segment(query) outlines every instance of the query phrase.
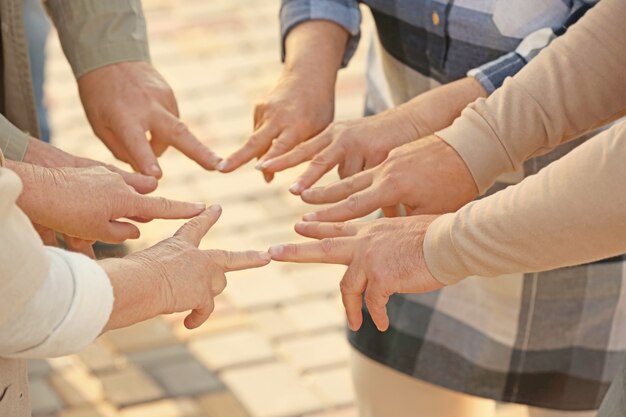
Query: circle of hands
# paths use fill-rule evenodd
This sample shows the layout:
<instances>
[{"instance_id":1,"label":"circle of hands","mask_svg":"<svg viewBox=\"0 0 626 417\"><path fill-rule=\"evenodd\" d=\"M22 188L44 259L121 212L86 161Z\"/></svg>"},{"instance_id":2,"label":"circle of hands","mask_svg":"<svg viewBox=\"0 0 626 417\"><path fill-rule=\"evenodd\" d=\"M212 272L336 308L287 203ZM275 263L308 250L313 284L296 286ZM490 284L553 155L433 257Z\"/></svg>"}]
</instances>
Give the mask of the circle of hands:
<instances>
[{"instance_id":1,"label":"circle of hands","mask_svg":"<svg viewBox=\"0 0 626 417\"><path fill-rule=\"evenodd\" d=\"M385 308L391 294L433 291L444 286L430 274L424 259L423 245L429 225L444 213L453 212L477 196L477 188L465 164L449 145L398 109L355 120L331 123L334 115L334 91L327 92L285 74L270 93L254 108L254 130L240 149L223 160L200 141L179 119L178 106L172 90L150 63L133 62L113 65L90 72L78 80L80 96L92 129L117 158L131 165L135 172L128 172L87 159L77 158L32 138L22 169L22 178L34 178L24 186L35 190L20 197L20 205L30 217L46 244L55 245L57 232L63 235L67 248L93 256L92 242L118 243L139 237L139 228L123 219L145 222L155 219L191 219L173 237L123 259L125 271L148 271L162 286L166 313L191 311L184 323L190 329L201 325L213 311L213 298L226 287L225 272L264 266L273 260L282 262L343 264L348 267L339 285L350 328L356 331L361 325L364 302L377 328L383 332L390 325ZM278 172L302 163L308 167L288 191L310 204L326 206L303 216L294 230L312 241L274 246L266 251L233 252L197 249L200 242L220 217L221 207L148 196L163 174L157 159L171 145L205 169L228 173L257 158L256 168L269 183ZM314 188L321 177L336 167L342 180L330 185ZM386 217L368 221L356 220L382 208ZM54 195L44 192L54 186Z\"/></svg>"}]
</instances>

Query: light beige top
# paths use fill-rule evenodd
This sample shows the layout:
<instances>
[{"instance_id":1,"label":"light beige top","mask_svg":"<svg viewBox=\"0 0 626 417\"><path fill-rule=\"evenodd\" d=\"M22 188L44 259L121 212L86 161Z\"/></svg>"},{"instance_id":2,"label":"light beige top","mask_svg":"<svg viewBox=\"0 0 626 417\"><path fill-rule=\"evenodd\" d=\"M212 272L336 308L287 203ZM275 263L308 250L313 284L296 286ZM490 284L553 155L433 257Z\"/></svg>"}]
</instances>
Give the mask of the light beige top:
<instances>
[{"instance_id":1,"label":"light beige top","mask_svg":"<svg viewBox=\"0 0 626 417\"><path fill-rule=\"evenodd\" d=\"M494 276L517 272L532 272L583 263L626 252L626 124L622 123L597 136L540 172L518 184L494 195L467 205L456 213L443 215L428 228L424 244L425 261L433 275L444 283L451 284L471 275ZM466 163L480 191L484 192L500 174L517 170L526 159L549 151L562 143L626 114L626 2L622 0L602 1L518 74L487 99L480 99L468 107L452 126L437 134L454 147Z\"/></svg>"}]
</instances>

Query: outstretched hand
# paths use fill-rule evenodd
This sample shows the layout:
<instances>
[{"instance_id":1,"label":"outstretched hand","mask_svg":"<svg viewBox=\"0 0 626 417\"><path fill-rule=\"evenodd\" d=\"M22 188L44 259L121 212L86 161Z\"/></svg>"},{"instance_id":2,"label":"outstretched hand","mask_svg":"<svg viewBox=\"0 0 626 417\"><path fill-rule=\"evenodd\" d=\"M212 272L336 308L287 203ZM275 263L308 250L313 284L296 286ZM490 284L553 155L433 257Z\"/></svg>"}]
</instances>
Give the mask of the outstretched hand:
<instances>
[{"instance_id":1,"label":"outstretched hand","mask_svg":"<svg viewBox=\"0 0 626 417\"><path fill-rule=\"evenodd\" d=\"M444 286L430 274L424 260L423 249L424 238L428 227L437 216L416 216L393 219L381 219L369 222L331 223L300 223L295 226L295 230L301 235L317 239L317 242L281 245L270 248L271 258L277 261L304 263L326 263L347 265L348 269L340 283L340 289L350 328L356 331L361 327L363 319L361 310L363 297L374 322L379 330L384 331L390 326L385 306L393 293L418 293L432 291Z\"/></svg>"},{"instance_id":2,"label":"outstretched hand","mask_svg":"<svg viewBox=\"0 0 626 417\"><path fill-rule=\"evenodd\" d=\"M399 215L399 205L405 205L411 215L453 212L476 197L478 192L472 176L462 159L447 143L435 136L431 136L421 140L407 144L393 150L388 157L381 165L325 187L314 188L303 192L301 196L304 201L311 204L333 204L332 206L304 216L304 221L319 221L330 222L354 219L367 215L382 207L389 218Z\"/></svg>"}]
</instances>

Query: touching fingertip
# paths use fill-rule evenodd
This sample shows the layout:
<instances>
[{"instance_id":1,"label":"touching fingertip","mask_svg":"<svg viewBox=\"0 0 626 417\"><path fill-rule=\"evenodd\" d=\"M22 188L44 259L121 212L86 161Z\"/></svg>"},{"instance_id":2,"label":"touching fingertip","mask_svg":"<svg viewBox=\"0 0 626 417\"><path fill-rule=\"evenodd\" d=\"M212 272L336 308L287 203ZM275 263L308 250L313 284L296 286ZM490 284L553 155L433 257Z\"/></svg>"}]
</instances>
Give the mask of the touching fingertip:
<instances>
[{"instance_id":1,"label":"touching fingertip","mask_svg":"<svg viewBox=\"0 0 626 417\"><path fill-rule=\"evenodd\" d=\"M297 195L302 192L302 185L299 183L301 182L297 182L293 184L292 184L289 190L292 194L296 194Z\"/></svg>"},{"instance_id":2,"label":"touching fingertip","mask_svg":"<svg viewBox=\"0 0 626 417\"><path fill-rule=\"evenodd\" d=\"M262 260L267 262L271 261L272 257L272 255L268 252L259 252L259 255Z\"/></svg>"},{"instance_id":3,"label":"touching fingertip","mask_svg":"<svg viewBox=\"0 0 626 417\"><path fill-rule=\"evenodd\" d=\"M222 207L218 204L214 204L209 207L209 210L213 212L220 212L222 211Z\"/></svg>"},{"instance_id":4,"label":"touching fingertip","mask_svg":"<svg viewBox=\"0 0 626 417\"><path fill-rule=\"evenodd\" d=\"M216 169L221 172L223 172L228 166L229 162L227 160L223 160L217 164Z\"/></svg>"},{"instance_id":5,"label":"touching fingertip","mask_svg":"<svg viewBox=\"0 0 626 417\"><path fill-rule=\"evenodd\" d=\"M206 209L206 204L203 202L196 202L192 204L195 206L194 207L198 210L202 211Z\"/></svg>"},{"instance_id":6,"label":"touching fingertip","mask_svg":"<svg viewBox=\"0 0 626 417\"><path fill-rule=\"evenodd\" d=\"M281 254L284 250L284 245L276 245L269 248L271 249L267 250L271 257L277 256Z\"/></svg>"},{"instance_id":7,"label":"touching fingertip","mask_svg":"<svg viewBox=\"0 0 626 417\"><path fill-rule=\"evenodd\" d=\"M315 213L308 213L304 215L302 219L305 221L315 221L317 218L317 214Z\"/></svg>"},{"instance_id":8,"label":"touching fingertip","mask_svg":"<svg viewBox=\"0 0 626 417\"><path fill-rule=\"evenodd\" d=\"M157 177L159 177L163 174L162 173L161 169L158 164L154 163L156 164L153 164L149 165L147 171L150 176Z\"/></svg>"}]
</instances>

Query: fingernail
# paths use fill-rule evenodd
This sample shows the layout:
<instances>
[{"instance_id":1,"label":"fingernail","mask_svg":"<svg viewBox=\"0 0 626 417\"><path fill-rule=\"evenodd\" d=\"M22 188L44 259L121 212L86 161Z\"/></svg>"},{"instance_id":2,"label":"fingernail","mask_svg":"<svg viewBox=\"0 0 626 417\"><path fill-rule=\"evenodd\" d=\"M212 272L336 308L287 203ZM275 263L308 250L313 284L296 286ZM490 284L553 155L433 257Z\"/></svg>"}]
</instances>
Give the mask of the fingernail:
<instances>
[{"instance_id":1,"label":"fingernail","mask_svg":"<svg viewBox=\"0 0 626 417\"><path fill-rule=\"evenodd\" d=\"M260 258L265 261L270 261L271 259L271 254L268 252L259 252Z\"/></svg>"},{"instance_id":2,"label":"fingernail","mask_svg":"<svg viewBox=\"0 0 626 417\"><path fill-rule=\"evenodd\" d=\"M303 198L305 198L309 197L311 193L310 190L304 190L301 194L300 196Z\"/></svg>"},{"instance_id":3,"label":"fingernail","mask_svg":"<svg viewBox=\"0 0 626 417\"><path fill-rule=\"evenodd\" d=\"M225 170L228 165L228 161L224 160L217 164L216 168L218 171L222 171Z\"/></svg>"},{"instance_id":4,"label":"fingernail","mask_svg":"<svg viewBox=\"0 0 626 417\"><path fill-rule=\"evenodd\" d=\"M302 186L299 182L295 182L289 189L289 191L294 194L298 194L302 190Z\"/></svg>"},{"instance_id":5,"label":"fingernail","mask_svg":"<svg viewBox=\"0 0 626 417\"><path fill-rule=\"evenodd\" d=\"M317 217L316 213L308 213L303 216L303 220L306 221L314 221L318 218Z\"/></svg>"},{"instance_id":6,"label":"fingernail","mask_svg":"<svg viewBox=\"0 0 626 417\"><path fill-rule=\"evenodd\" d=\"M148 171L150 174L151 175L159 175L161 174L161 170L158 164L153 164L148 167Z\"/></svg>"},{"instance_id":7,"label":"fingernail","mask_svg":"<svg viewBox=\"0 0 626 417\"><path fill-rule=\"evenodd\" d=\"M284 248L284 245L275 245L277 246L272 246L268 251L268 253L272 256L278 255L281 254Z\"/></svg>"},{"instance_id":8,"label":"fingernail","mask_svg":"<svg viewBox=\"0 0 626 417\"><path fill-rule=\"evenodd\" d=\"M222 208L220 205L216 204L209 206L209 210L215 212L219 212L223 209Z\"/></svg>"},{"instance_id":9,"label":"fingernail","mask_svg":"<svg viewBox=\"0 0 626 417\"><path fill-rule=\"evenodd\" d=\"M205 210L206 208L206 204L203 202L197 202L193 203L196 209L201 210Z\"/></svg>"}]
</instances>

